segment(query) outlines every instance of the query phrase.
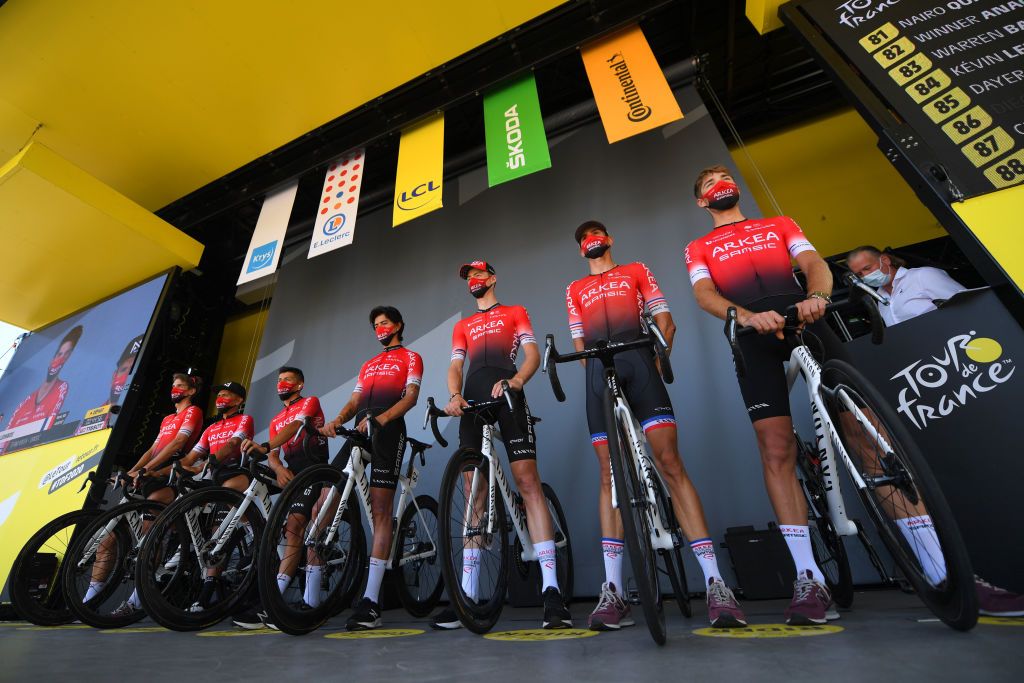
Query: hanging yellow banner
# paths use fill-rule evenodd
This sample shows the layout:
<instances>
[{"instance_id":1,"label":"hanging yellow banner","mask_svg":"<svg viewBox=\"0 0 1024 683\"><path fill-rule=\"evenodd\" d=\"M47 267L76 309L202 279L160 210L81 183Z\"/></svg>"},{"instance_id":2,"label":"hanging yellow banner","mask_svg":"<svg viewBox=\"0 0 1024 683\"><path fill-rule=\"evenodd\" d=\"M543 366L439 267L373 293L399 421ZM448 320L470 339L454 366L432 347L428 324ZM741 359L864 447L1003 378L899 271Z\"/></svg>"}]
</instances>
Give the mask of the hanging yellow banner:
<instances>
[{"instance_id":1,"label":"hanging yellow banner","mask_svg":"<svg viewBox=\"0 0 1024 683\"><path fill-rule=\"evenodd\" d=\"M393 227L405 222L442 207L444 124L443 112L401 131L393 211Z\"/></svg>"},{"instance_id":2,"label":"hanging yellow banner","mask_svg":"<svg viewBox=\"0 0 1024 683\"><path fill-rule=\"evenodd\" d=\"M640 27L635 25L582 47L582 57L609 143L615 142L679 119L684 116Z\"/></svg>"}]
</instances>

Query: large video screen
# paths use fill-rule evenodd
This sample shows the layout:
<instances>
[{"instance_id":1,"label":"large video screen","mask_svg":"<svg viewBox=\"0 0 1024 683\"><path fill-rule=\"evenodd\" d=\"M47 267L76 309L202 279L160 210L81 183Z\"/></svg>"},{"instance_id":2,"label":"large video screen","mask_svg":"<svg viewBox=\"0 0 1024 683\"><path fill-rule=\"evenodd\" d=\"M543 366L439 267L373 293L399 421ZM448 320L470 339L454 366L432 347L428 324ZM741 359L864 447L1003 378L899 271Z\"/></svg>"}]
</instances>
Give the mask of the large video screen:
<instances>
[{"instance_id":1,"label":"large video screen","mask_svg":"<svg viewBox=\"0 0 1024 683\"><path fill-rule=\"evenodd\" d=\"M76 435L106 428L113 406L119 406L131 382L137 357L167 278L163 275L55 323L30 333L22 340L0 381L0 456Z\"/></svg>"}]
</instances>

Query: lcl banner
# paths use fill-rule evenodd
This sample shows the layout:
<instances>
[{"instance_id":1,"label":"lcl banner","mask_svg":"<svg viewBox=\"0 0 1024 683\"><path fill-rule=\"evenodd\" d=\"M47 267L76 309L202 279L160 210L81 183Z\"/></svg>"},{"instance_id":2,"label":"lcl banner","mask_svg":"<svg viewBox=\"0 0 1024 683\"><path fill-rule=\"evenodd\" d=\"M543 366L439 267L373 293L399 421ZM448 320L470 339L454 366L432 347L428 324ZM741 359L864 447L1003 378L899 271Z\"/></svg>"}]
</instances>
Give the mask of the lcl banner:
<instances>
[{"instance_id":1,"label":"lcl banner","mask_svg":"<svg viewBox=\"0 0 1024 683\"><path fill-rule=\"evenodd\" d=\"M307 258L311 258L350 244L353 240L363 173L365 152L364 148L357 148L348 151L329 165L326 174Z\"/></svg>"},{"instance_id":2,"label":"lcl banner","mask_svg":"<svg viewBox=\"0 0 1024 683\"><path fill-rule=\"evenodd\" d=\"M402 131L399 151L393 211L393 227L442 207L444 120L443 113L439 113Z\"/></svg>"},{"instance_id":3,"label":"lcl banner","mask_svg":"<svg viewBox=\"0 0 1024 683\"><path fill-rule=\"evenodd\" d=\"M483 101L489 187L551 167L551 162L547 140L540 108L535 79L533 73L486 94Z\"/></svg>"},{"instance_id":4,"label":"lcl banner","mask_svg":"<svg viewBox=\"0 0 1024 683\"><path fill-rule=\"evenodd\" d=\"M584 46L582 50L582 57L609 143L613 143L679 119L683 117L677 101L640 27L636 25Z\"/></svg>"},{"instance_id":5,"label":"lcl banner","mask_svg":"<svg viewBox=\"0 0 1024 683\"><path fill-rule=\"evenodd\" d=\"M253 281L276 271L280 258L285 234L298 187L298 180L293 182L267 194L264 201L242 268L237 284Z\"/></svg>"}]
</instances>

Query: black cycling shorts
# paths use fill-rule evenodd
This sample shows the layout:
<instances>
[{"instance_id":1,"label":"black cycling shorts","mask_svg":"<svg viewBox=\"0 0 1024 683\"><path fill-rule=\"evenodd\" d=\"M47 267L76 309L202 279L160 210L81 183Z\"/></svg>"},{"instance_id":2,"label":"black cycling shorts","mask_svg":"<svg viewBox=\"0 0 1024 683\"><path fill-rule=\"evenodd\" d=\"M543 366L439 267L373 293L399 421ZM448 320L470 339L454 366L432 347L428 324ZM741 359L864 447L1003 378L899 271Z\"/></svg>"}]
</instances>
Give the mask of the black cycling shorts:
<instances>
[{"instance_id":1,"label":"black cycling shorts","mask_svg":"<svg viewBox=\"0 0 1024 683\"><path fill-rule=\"evenodd\" d=\"M390 421L382 428L376 430L373 437L371 461L370 486L394 490L397 486L406 443L406 429L403 417ZM353 443L347 440L332 462L336 466L342 469L350 456ZM354 419L357 426L366 414L372 411L362 411Z\"/></svg>"},{"instance_id":2,"label":"black cycling shorts","mask_svg":"<svg viewBox=\"0 0 1024 683\"><path fill-rule=\"evenodd\" d=\"M240 475L245 476L248 480L249 476L249 471L238 466L238 459L224 463L218 463L212 470L212 481L219 486L223 486L225 482Z\"/></svg>"},{"instance_id":3,"label":"black cycling shorts","mask_svg":"<svg viewBox=\"0 0 1024 683\"><path fill-rule=\"evenodd\" d=\"M646 433L658 428L675 427L676 423L667 390L658 372L652 352L646 349L635 349L616 354L614 362L621 389L633 413ZM607 446L608 438L604 415L604 404L605 384L603 363L596 359L588 359L586 369L586 411L592 446Z\"/></svg>"},{"instance_id":4,"label":"black cycling shorts","mask_svg":"<svg viewBox=\"0 0 1024 683\"><path fill-rule=\"evenodd\" d=\"M141 480L141 492L144 497L148 498L154 493L165 488L171 488L168 483L169 475L165 475L158 476L144 475Z\"/></svg>"},{"instance_id":5,"label":"black cycling shorts","mask_svg":"<svg viewBox=\"0 0 1024 683\"><path fill-rule=\"evenodd\" d=\"M460 448L470 448L481 451L484 425L497 423L504 443L509 462L529 459L536 460L536 446L535 435L528 406L523 392L517 392L513 390L512 395L515 410L510 409L504 399L499 407L492 408L480 413L466 414L462 416L459 428ZM467 379L462 396L469 402L486 402L494 400L491 394L494 384L503 379L507 380L516 374L512 370L489 367L474 370Z\"/></svg>"},{"instance_id":6,"label":"black cycling shorts","mask_svg":"<svg viewBox=\"0 0 1024 683\"><path fill-rule=\"evenodd\" d=\"M320 485L306 488L300 496L293 501L289 508L289 512L309 517L313 507L320 494ZM326 457L321 460L318 455L311 457L301 454L288 456L286 466L293 474L297 475L310 466L326 462Z\"/></svg>"},{"instance_id":7,"label":"black cycling shorts","mask_svg":"<svg viewBox=\"0 0 1024 683\"><path fill-rule=\"evenodd\" d=\"M737 377L744 402L751 422L773 417L791 416L789 394L784 364L791 356L791 346L784 340L780 340L773 335L758 335L741 336L738 340L745 361L746 371L743 377ZM834 358L848 359L848 355L839 338L823 318L805 328L804 337L808 347L819 362ZM756 312L774 310L782 314L788 306L803 299L798 296L787 295L759 300L747 306L748 310Z\"/></svg>"}]
</instances>

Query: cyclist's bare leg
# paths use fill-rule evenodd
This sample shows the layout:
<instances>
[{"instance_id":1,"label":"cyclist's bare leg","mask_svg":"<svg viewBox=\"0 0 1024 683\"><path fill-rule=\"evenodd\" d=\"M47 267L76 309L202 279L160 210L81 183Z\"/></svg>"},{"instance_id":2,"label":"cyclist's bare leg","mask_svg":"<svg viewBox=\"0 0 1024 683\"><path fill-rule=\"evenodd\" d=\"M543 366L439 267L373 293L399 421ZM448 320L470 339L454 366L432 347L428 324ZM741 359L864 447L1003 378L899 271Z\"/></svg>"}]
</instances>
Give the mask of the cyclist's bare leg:
<instances>
[{"instance_id":1,"label":"cyclist's bare leg","mask_svg":"<svg viewBox=\"0 0 1024 683\"><path fill-rule=\"evenodd\" d=\"M609 450L607 444L595 444L594 447L599 464L600 485L599 500L599 510L600 524L603 538L623 539L623 526L619 511L612 506L611 482L612 478Z\"/></svg>"},{"instance_id":2,"label":"cyclist's bare leg","mask_svg":"<svg viewBox=\"0 0 1024 683\"><path fill-rule=\"evenodd\" d=\"M553 525L550 513L542 488L536 461L531 459L525 459L511 463L511 469L519 492L523 499L527 514L527 525L530 533L531 539L534 544L554 539Z\"/></svg>"},{"instance_id":3,"label":"cyclist's bare leg","mask_svg":"<svg viewBox=\"0 0 1024 683\"><path fill-rule=\"evenodd\" d=\"M373 520L373 541L371 557L381 560L388 560L393 533L392 523L393 517L393 504L395 493L395 489L371 486L370 492L371 500L371 509Z\"/></svg>"},{"instance_id":4,"label":"cyclist's bare leg","mask_svg":"<svg viewBox=\"0 0 1024 683\"><path fill-rule=\"evenodd\" d=\"M677 518L688 540L692 541L707 538L709 534L701 501L697 492L684 467L678 449L676 427L669 426L651 430L645 434L652 448L655 463L671 493L673 507Z\"/></svg>"},{"instance_id":5,"label":"cyclist's bare leg","mask_svg":"<svg viewBox=\"0 0 1024 683\"><path fill-rule=\"evenodd\" d=\"M473 477L477 478L477 488L475 497L472 503L472 509L465 512L469 517L465 520L468 527L480 527L487 508L487 499L488 483L480 470L474 470L463 473L464 491L464 500L469 501L472 494ZM464 540L463 549L481 548L481 540L479 536L473 536Z\"/></svg>"},{"instance_id":6,"label":"cyclist's bare leg","mask_svg":"<svg viewBox=\"0 0 1024 683\"><path fill-rule=\"evenodd\" d=\"M762 462L765 486L779 524L806 526L808 522L808 514L807 505L796 477L796 464L797 448L792 426L792 419L787 416L776 416L755 421L753 425Z\"/></svg>"},{"instance_id":7,"label":"cyclist's bare leg","mask_svg":"<svg viewBox=\"0 0 1024 683\"><path fill-rule=\"evenodd\" d=\"M300 561L300 553L304 543L303 533L309 520L307 516L296 513L290 513L285 524L285 543L287 550L279 565L278 574L293 577Z\"/></svg>"}]
</instances>

